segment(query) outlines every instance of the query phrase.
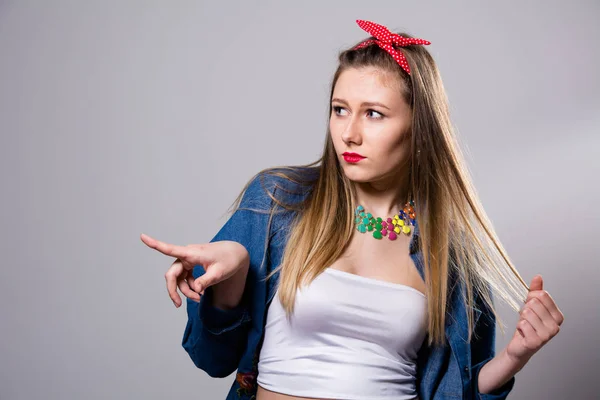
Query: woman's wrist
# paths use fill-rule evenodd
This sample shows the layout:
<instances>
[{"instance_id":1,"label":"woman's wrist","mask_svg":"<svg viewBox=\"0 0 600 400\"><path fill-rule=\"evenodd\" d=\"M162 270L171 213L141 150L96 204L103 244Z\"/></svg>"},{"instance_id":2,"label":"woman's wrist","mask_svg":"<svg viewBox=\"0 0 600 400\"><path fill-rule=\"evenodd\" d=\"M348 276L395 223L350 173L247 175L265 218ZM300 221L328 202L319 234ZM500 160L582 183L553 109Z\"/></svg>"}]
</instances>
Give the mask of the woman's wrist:
<instances>
[{"instance_id":1,"label":"woman's wrist","mask_svg":"<svg viewBox=\"0 0 600 400\"><path fill-rule=\"evenodd\" d=\"M241 250L235 255L239 257L240 262L240 266L231 277L212 286L213 292L213 306L223 310L229 310L238 306L241 301L245 287L249 268L249 256L247 250L240 245Z\"/></svg>"},{"instance_id":2,"label":"woman's wrist","mask_svg":"<svg viewBox=\"0 0 600 400\"><path fill-rule=\"evenodd\" d=\"M477 385L480 393L484 394L493 392L505 384L518 372L524 367L528 360L516 360L509 355L505 348L502 351L484 365L479 373Z\"/></svg>"}]
</instances>

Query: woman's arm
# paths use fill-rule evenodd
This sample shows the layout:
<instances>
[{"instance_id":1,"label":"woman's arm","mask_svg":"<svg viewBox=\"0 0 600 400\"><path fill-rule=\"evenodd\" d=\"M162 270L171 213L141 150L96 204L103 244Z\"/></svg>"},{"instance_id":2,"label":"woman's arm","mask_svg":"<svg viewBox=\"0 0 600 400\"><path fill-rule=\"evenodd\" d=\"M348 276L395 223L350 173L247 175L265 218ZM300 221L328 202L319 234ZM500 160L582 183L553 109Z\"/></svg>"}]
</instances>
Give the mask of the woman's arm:
<instances>
[{"instance_id":1,"label":"woman's arm","mask_svg":"<svg viewBox=\"0 0 600 400\"><path fill-rule=\"evenodd\" d=\"M245 247L236 242L232 242L239 245L239 249L234 250L237 254L236 258L239 258L241 266L233 276L226 280L218 283L212 286L214 295L213 300L213 306L222 310L230 310L235 308L240 304L244 290L245 289L249 266L249 254Z\"/></svg>"},{"instance_id":2,"label":"woman's arm","mask_svg":"<svg viewBox=\"0 0 600 400\"><path fill-rule=\"evenodd\" d=\"M480 393L490 393L509 381L517 372L521 370L535 353L560 331L559 327L564 322L564 316L550 295L543 288L543 281L541 276L535 276L531 283L527 299L520 313L520 318L513 336L506 348L497 356L483 366L479 373L478 384Z\"/></svg>"},{"instance_id":3,"label":"woman's arm","mask_svg":"<svg viewBox=\"0 0 600 400\"><path fill-rule=\"evenodd\" d=\"M505 359L501 352L497 357L495 353L496 331L496 321L495 317L480 295L475 295L475 301L476 307L482 311L481 315L475 327L475 336L471 342L472 380L473 398L480 400L501 400L506 399L508 395L513 388L515 381L514 373L505 371L498 376L493 374L500 372L498 369L506 368Z\"/></svg>"},{"instance_id":4,"label":"woman's arm","mask_svg":"<svg viewBox=\"0 0 600 400\"><path fill-rule=\"evenodd\" d=\"M247 282L251 282L262 265L267 234L269 217L268 210L272 202L262 187L259 176L252 181L243 197L239 207L210 242L227 240L239 243L246 249L249 257L247 269L216 285L206 287L199 303L187 298L187 309L188 319L183 336L182 345L196 366L214 377L225 377L236 370L246 345L251 318L249 311L250 300ZM199 265L194 267L193 274L196 279L204 274L203 267Z\"/></svg>"},{"instance_id":5,"label":"woman's arm","mask_svg":"<svg viewBox=\"0 0 600 400\"><path fill-rule=\"evenodd\" d=\"M478 389L481 394L488 394L498 390L521 370L527 361L516 362L507 355L506 349L484 364L479 373L478 380Z\"/></svg>"}]
</instances>

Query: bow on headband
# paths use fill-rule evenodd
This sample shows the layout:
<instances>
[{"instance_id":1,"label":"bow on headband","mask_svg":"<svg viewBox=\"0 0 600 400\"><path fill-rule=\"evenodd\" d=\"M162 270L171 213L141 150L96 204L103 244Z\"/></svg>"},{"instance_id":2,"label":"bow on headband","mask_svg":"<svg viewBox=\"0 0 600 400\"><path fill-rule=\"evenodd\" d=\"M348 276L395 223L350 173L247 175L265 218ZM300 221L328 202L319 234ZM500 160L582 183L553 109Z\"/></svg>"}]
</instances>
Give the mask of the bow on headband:
<instances>
[{"instance_id":1,"label":"bow on headband","mask_svg":"<svg viewBox=\"0 0 600 400\"><path fill-rule=\"evenodd\" d=\"M406 59L402 52L396 50L392 45L395 45L403 47L410 45L430 45L429 41L417 38L407 38L391 32L384 26L369 21L357 20L356 21L360 28L371 34L377 40L367 40L354 47L354 49L359 49L373 43L377 45L388 52L401 67L410 75L410 68Z\"/></svg>"}]
</instances>

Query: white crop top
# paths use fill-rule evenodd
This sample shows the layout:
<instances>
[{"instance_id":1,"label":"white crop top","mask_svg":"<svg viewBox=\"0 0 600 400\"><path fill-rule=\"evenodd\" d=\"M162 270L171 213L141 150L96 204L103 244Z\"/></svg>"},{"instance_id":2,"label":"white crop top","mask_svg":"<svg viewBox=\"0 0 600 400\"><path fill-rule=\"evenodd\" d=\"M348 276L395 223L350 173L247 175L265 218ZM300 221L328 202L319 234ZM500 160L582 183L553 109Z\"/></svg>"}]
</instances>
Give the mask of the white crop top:
<instances>
[{"instance_id":1,"label":"white crop top","mask_svg":"<svg viewBox=\"0 0 600 400\"><path fill-rule=\"evenodd\" d=\"M412 287L357 275L328 267L310 285L303 287L297 292L294 312L289 324L276 292L268 310L264 341L259 357L257 381L260 386L272 391L294 396L327 399L365 400L372 399L412 399L416 398L416 357L425 337L427 328L427 300L425 295Z\"/></svg>"}]
</instances>

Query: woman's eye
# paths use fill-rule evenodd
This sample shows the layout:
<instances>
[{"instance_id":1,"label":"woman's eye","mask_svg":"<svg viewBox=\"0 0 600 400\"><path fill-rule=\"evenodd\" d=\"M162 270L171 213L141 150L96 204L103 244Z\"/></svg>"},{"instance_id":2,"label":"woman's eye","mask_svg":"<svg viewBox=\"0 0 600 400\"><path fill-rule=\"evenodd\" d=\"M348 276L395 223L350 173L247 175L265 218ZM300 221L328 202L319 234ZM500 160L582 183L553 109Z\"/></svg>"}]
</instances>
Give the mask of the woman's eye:
<instances>
[{"instance_id":1,"label":"woman's eye","mask_svg":"<svg viewBox=\"0 0 600 400\"><path fill-rule=\"evenodd\" d=\"M368 110L368 112L372 112L379 115L379 116L374 117L373 119L381 119L385 116L384 115L376 111L371 109L372 110Z\"/></svg>"},{"instance_id":2,"label":"woman's eye","mask_svg":"<svg viewBox=\"0 0 600 400\"><path fill-rule=\"evenodd\" d=\"M342 110L343 110L343 108L339 106L333 106L333 108L334 112L338 115L340 115L339 111Z\"/></svg>"},{"instance_id":3,"label":"woman's eye","mask_svg":"<svg viewBox=\"0 0 600 400\"><path fill-rule=\"evenodd\" d=\"M373 113L378 114L368 117L371 119L383 119L384 115L377 111L370 109L368 111L367 109L367 114ZM345 115L340 113L343 111L346 111L343 107L337 106L333 106L332 108L335 114L338 115Z\"/></svg>"}]
</instances>

